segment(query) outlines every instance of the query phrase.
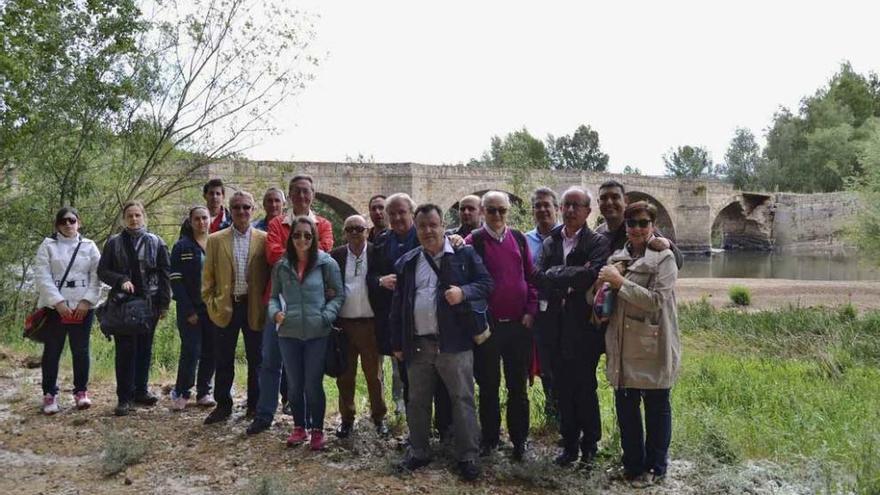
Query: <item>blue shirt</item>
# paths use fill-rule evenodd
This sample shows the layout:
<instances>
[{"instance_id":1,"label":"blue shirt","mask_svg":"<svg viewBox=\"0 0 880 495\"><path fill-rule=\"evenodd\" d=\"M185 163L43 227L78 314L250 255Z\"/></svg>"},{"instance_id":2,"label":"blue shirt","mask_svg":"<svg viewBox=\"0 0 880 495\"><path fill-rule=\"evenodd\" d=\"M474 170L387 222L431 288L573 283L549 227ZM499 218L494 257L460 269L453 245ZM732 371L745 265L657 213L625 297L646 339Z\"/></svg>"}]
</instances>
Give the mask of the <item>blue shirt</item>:
<instances>
[{"instance_id":1,"label":"blue shirt","mask_svg":"<svg viewBox=\"0 0 880 495\"><path fill-rule=\"evenodd\" d=\"M524 234L530 250L533 264L537 263L538 256L539 256L544 239L549 236L549 231L547 235L541 235L536 228L529 231ZM558 223L554 228L559 225Z\"/></svg>"}]
</instances>

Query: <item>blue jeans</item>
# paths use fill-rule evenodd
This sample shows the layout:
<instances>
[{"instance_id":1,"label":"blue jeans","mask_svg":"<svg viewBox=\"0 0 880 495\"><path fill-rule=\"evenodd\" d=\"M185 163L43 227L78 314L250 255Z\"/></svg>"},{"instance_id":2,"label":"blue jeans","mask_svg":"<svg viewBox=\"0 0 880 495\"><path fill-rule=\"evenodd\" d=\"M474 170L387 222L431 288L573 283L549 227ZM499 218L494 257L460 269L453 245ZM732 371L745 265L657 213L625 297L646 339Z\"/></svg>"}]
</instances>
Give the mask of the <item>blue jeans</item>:
<instances>
[{"instance_id":1,"label":"blue jeans","mask_svg":"<svg viewBox=\"0 0 880 495\"><path fill-rule=\"evenodd\" d=\"M668 453L672 431L670 396L670 389L649 390L645 389L617 389L615 393L615 404L621 436L621 445L623 452L623 464L626 471L631 474L636 475L649 471L660 476L666 474ZM645 417L645 427L643 432L641 406L644 401Z\"/></svg>"},{"instance_id":2,"label":"blue jeans","mask_svg":"<svg viewBox=\"0 0 880 495\"><path fill-rule=\"evenodd\" d=\"M266 422L271 422L277 409L279 389L281 389L285 398L288 392L284 390L286 383L283 372L283 366L277 331L273 319L268 317L262 332L262 358L259 376L259 387L260 393L256 411L256 418Z\"/></svg>"},{"instance_id":3,"label":"blue jeans","mask_svg":"<svg viewBox=\"0 0 880 495\"><path fill-rule=\"evenodd\" d=\"M326 405L326 399L323 387L323 378L325 366L326 353L329 337L322 337L306 340L293 338L279 337L278 341L283 363L287 373L289 385L289 397L295 426L304 427L308 429L322 429Z\"/></svg>"},{"instance_id":4,"label":"blue jeans","mask_svg":"<svg viewBox=\"0 0 880 495\"><path fill-rule=\"evenodd\" d=\"M205 310L197 311L198 321L195 325L191 325L187 320L186 316L180 313L177 314L177 324L181 341L181 346L175 391L180 397L190 398L191 394L190 390L195 383L197 398L201 398L211 393L211 383L214 373L214 332L216 331ZM196 370L198 366L198 374L196 378Z\"/></svg>"},{"instance_id":5,"label":"blue jeans","mask_svg":"<svg viewBox=\"0 0 880 495\"><path fill-rule=\"evenodd\" d=\"M94 312L90 310L81 324L61 324L59 314L54 311L49 312L48 330L43 352L41 364L42 370L42 388L44 394L58 395L57 379L61 355L67 338L70 342L73 369L74 387L74 393L86 391L89 377L90 360L89 347L91 330Z\"/></svg>"}]
</instances>

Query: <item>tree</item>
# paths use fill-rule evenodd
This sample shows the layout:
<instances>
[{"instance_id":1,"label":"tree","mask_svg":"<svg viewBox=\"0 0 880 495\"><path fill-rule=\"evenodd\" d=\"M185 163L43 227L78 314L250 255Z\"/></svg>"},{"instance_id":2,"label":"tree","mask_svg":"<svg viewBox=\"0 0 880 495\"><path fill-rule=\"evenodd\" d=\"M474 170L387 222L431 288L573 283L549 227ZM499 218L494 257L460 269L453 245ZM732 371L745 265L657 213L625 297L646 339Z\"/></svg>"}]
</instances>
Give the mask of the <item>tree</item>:
<instances>
[{"instance_id":1,"label":"tree","mask_svg":"<svg viewBox=\"0 0 880 495\"><path fill-rule=\"evenodd\" d=\"M676 150L671 150L662 157L665 165L667 175L679 178L696 178L714 175L714 170L710 155L704 148L697 147L686 146L679 146Z\"/></svg>"},{"instance_id":2,"label":"tree","mask_svg":"<svg viewBox=\"0 0 880 495\"><path fill-rule=\"evenodd\" d=\"M549 163L546 149L543 143L529 133L527 129L523 128L507 134L503 139L498 136L493 136L490 141L490 148L483 153L480 163L484 165L522 169L545 169L549 167Z\"/></svg>"},{"instance_id":3,"label":"tree","mask_svg":"<svg viewBox=\"0 0 880 495\"><path fill-rule=\"evenodd\" d=\"M571 136L566 135L556 138L551 134L546 138L546 146L551 169L558 170L582 170L602 172L607 170L609 156L601 151L599 143L599 134L589 126L581 124Z\"/></svg>"},{"instance_id":4,"label":"tree","mask_svg":"<svg viewBox=\"0 0 880 495\"><path fill-rule=\"evenodd\" d=\"M622 173L626 175L643 175L642 171L637 167L626 165L623 170Z\"/></svg>"},{"instance_id":5,"label":"tree","mask_svg":"<svg viewBox=\"0 0 880 495\"><path fill-rule=\"evenodd\" d=\"M761 168L761 150L752 132L745 128L737 128L725 155L725 162L718 167L718 174L724 176L724 179L738 189L744 190L752 188L756 180L755 172Z\"/></svg>"}]
</instances>

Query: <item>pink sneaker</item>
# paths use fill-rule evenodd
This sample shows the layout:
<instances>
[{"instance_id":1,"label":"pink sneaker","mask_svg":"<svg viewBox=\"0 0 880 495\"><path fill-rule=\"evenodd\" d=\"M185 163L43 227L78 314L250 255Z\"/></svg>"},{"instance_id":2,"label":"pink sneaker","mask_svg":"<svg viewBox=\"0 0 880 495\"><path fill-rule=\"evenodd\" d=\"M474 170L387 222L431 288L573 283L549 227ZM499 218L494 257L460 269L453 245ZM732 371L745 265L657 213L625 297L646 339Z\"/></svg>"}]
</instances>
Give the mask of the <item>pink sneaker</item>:
<instances>
[{"instance_id":1,"label":"pink sneaker","mask_svg":"<svg viewBox=\"0 0 880 495\"><path fill-rule=\"evenodd\" d=\"M171 405L171 410L176 411L183 411L186 407L188 400L185 396L179 395L176 391L172 389L170 396L172 404Z\"/></svg>"},{"instance_id":2,"label":"pink sneaker","mask_svg":"<svg viewBox=\"0 0 880 495\"><path fill-rule=\"evenodd\" d=\"M42 412L47 415L52 415L59 412L59 407L56 395L48 394L43 395L43 401Z\"/></svg>"},{"instance_id":3,"label":"pink sneaker","mask_svg":"<svg viewBox=\"0 0 880 495\"><path fill-rule=\"evenodd\" d=\"M287 446L292 447L300 445L305 442L308 438L306 431L303 427L297 426L296 425L287 440Z\"/></svg>"},{"instance_id":4,"label":"pink sneaker","mask_svg":"<svg viewBox=\"0 0 880 495\"><path fill-rule=\"evenodd\" d=\"M92 403L88 395L87 391L81 391L74 394L74 401L77 409L82 410L87 409L91 407Z\"/></svg>"},{"instance_id":5,"label":"pink sneaker","mask_svg":"<svg viewBox=\"0 0 880 495\"><path fill-rule=\"evenodd\" d=\"M319 429L312 429L311 432L310 445L310 449L314 451L319 451L324 449L325 445L323 430Z\"/></svg>"}]
</instances>

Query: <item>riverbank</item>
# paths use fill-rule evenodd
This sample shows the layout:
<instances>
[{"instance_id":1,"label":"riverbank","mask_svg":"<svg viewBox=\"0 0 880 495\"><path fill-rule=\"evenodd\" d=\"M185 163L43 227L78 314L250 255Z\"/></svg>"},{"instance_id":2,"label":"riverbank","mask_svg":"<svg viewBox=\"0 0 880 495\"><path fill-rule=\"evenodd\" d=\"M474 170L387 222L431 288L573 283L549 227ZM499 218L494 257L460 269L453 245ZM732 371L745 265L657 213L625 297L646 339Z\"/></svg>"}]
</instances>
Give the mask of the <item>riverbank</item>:
<instances>
[{"instance_id":1,"label":"riverbank","mask_svg":"<svg viewBox=\"0 0 880 495\"><path fill-rule=\"evenodd\" d=\"M850 304L862 311L880 309L880 281L824 281L773 279L707 278L679 278L676 293L678 303L696 302L704 299L717 308L730 304L728 289L735 284L749 288L752 298L751 307L755 309L770 309L785 308L790 306L799 307L821 306L832 307Z\"/></svg>"}]
</instances>

